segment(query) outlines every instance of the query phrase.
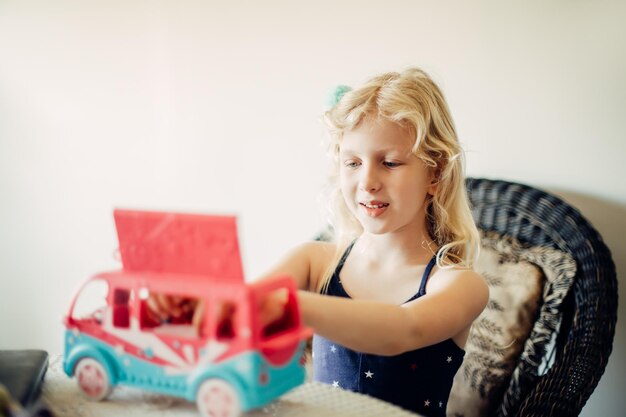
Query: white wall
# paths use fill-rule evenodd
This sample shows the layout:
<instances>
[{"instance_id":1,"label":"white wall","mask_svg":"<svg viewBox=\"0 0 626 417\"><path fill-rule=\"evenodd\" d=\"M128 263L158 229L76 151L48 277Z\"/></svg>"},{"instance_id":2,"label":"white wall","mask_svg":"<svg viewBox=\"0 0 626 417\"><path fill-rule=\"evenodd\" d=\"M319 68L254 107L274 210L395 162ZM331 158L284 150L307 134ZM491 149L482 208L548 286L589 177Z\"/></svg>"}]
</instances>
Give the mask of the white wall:
<instances>
[{"instance_id":1,"label":"white wall","mask_svg":"<svg viewBox=\"0 0 626 417\"><path fill-rule=\"evenodd\" d=\"M0 349L36 347L60 353L62 333L60 319L76 286L91 273L118 266L112 255L117 243L110 211L116 207L240 214L240 233L247 276L261 273L289 247L312 236L322 223L318 202L325 162L319 118L331 88L339 83L356 84L381 71L418 65L428 70L446 92L467 155L468 174L519 181L553 191L577 205L603 235L614 254L624 299L626 260L623 239L626 234L625 130L626 84L626 3L586 0L433 2L387 0L383 6L361 1L318 1L295 5L287 1L172 2L164 1L4 1L0 8ZM620 307L616 340L608 369L582 415L622 416L624 408L626 332L624 307Z\"/></svg>"}]
</instances>

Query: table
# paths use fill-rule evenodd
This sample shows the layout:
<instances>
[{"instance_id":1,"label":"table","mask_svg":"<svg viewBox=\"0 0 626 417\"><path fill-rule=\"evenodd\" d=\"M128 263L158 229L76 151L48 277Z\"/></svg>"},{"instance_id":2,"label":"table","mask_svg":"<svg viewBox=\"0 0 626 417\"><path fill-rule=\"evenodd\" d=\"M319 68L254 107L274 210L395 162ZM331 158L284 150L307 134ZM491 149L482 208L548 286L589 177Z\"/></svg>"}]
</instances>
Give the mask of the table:
<instances>
[{"instance_id":1,"label":"table","mask_svg":"<svg viewBox=\"0 0 626 417\"><path fill-rule=\"evenodd\" d=\"M58 417L133 417L137 416L166 417L200 417L195 404L179 398L148 392L125 386L116 386L108 400L100 402L91 401L82 395L75 380L67 377L62 370L62 356L50 356L49 367L43 384L41 397ZM414 417L418 415L365 395L351 392L316 382L308 382L286 394L276 401L263 408L246 413L244 417L280 417L284 416L295 417L382 417Z\"/></svg>"}]
</instances>

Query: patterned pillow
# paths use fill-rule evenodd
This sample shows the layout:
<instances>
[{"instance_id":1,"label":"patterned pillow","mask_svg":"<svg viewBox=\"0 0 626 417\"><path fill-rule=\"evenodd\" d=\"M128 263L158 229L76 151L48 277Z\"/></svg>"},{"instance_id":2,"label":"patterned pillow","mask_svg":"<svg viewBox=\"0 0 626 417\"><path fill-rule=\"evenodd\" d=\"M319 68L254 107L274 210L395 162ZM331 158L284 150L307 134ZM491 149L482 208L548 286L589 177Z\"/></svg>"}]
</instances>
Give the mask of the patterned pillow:
<instances>
[{"instance_id":1,"label":"patterned pillow","mask_svg":"<svg viewBox=\"0 0 626 417\"><path fill-rule=\"evenodd\" d=\"M560 305L572 284L576 271L575 261L566 253L548 247L526 247L510 237L491 232L482 234L482 249L475 268L486 280L490 288L490 298L486 308L473 324L465 349L466 353L465 359L455 378L447 408L447 416L466 417L492 415L504 400L511 406L518 407L520 399L504 395L509 386L518 387L521 373L534 380L545 367L546 353L560 323Z\"/></svg>"}]
</instances>

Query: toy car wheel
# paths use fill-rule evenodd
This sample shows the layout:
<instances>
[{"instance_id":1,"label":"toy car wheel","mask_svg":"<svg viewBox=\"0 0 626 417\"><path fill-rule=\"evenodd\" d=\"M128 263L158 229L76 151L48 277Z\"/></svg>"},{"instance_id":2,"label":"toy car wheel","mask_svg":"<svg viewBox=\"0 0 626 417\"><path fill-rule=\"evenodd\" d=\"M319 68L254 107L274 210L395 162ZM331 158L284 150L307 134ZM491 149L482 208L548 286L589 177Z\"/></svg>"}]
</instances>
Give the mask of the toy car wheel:
<instances>
[{"instance_id":1,"label":"toy car wheel","mask_svg":"<svg viewBox=\"0 0 626 417\"><path fill-rule=\"evenodd\" d=\"M78 363L75 369L75 374L79 386L82 392L89 398L98 401L105 399L112 392L112 386L107 372L100 362L92 358L82 358Z\"/></svg>"},{"instance_id":2,"label":"toy car wheel","mask_svg":"<svg viewBox=\"0 0 626 417\"><path fill-rule=\"evenodd\" d=\"M208 379L201 384L196 397L197 406L200 413L203 417L212 417L216 416L225 417L238 417L241 412L241 406L237 392L229 383L220 379Z\"/></svg>"}]
</instances>

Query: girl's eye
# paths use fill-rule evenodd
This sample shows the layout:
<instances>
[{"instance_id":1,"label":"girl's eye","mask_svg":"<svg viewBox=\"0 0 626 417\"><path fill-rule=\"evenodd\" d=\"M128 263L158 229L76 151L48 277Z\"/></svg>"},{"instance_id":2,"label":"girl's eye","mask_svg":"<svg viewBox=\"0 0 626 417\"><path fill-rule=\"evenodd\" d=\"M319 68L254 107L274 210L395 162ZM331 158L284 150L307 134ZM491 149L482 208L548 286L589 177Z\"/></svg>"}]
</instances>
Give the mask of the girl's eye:
<instances>
[{"instance_id":1,"label":"girl's eye","mask_svg":"<svg viewBox=\"0 0 626 417\"><path fill-rule=\"evenodd\" d=\"M349 160L344 162L344 166L348 167L349 168L355 168L359 166L359 163L357 161Z\"/></svg>"},{"instance_id":2,"label":"girl's eye","mask_svg":"<svg viewBox=\"0 0 626 417\"><path fill-rule=\"evenodd\" d=\"M389 168L394 168L398 167L403 164L397 162L389 161L385 161L384 160L383 165Z\"/></svg>"}]
</instances>

